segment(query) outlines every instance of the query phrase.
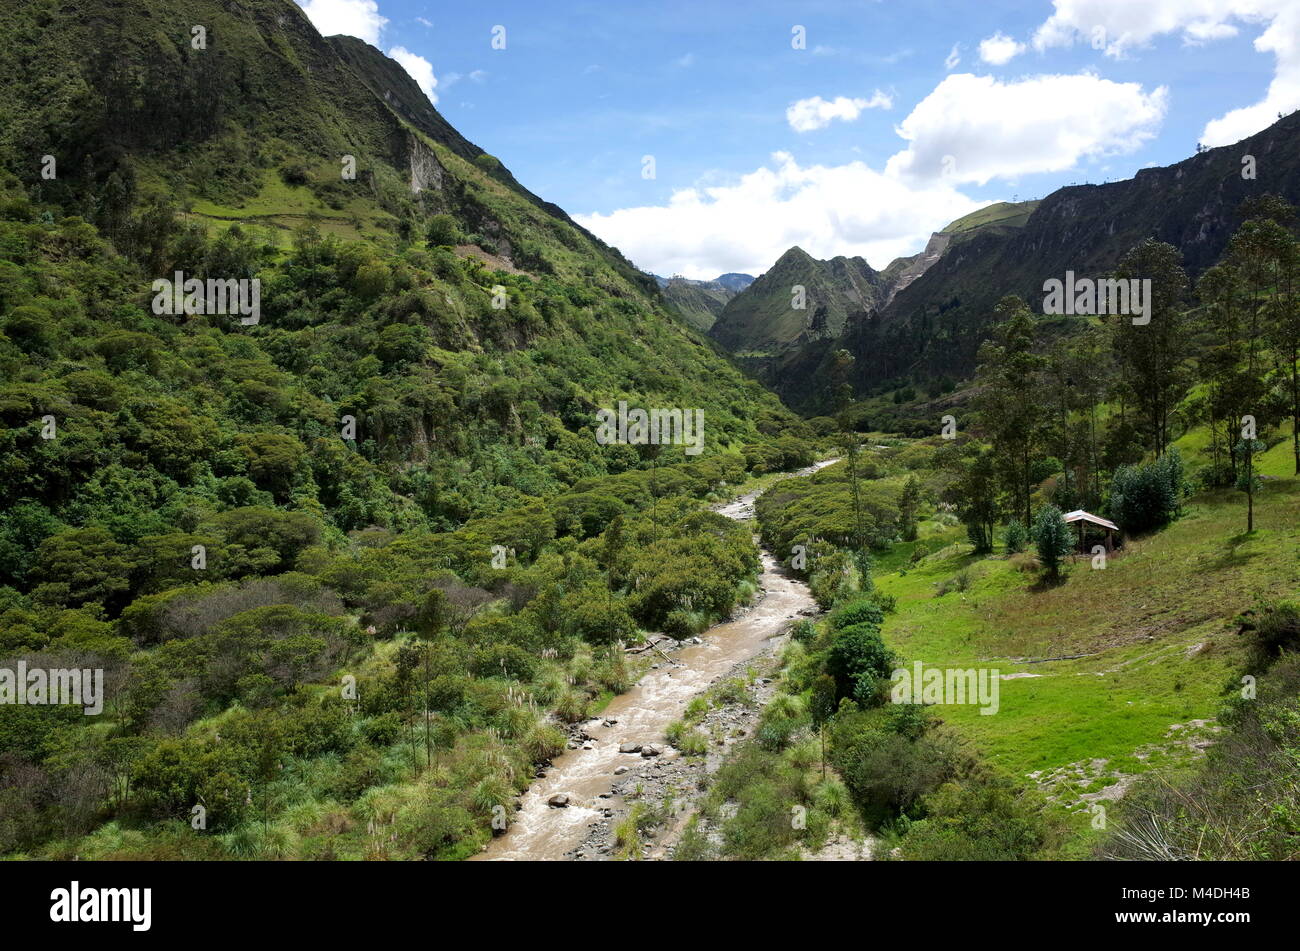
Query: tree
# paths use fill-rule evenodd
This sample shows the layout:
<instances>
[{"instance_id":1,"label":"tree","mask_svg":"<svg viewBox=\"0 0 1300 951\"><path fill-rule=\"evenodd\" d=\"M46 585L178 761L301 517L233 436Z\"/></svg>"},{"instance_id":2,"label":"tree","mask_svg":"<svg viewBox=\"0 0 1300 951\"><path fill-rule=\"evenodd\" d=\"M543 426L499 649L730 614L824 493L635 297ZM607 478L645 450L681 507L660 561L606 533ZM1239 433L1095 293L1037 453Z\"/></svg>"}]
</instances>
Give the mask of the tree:
<instances>
[{"instance_id":1,"label":"tree","mask_svg":"<svg viewBox=\"0 0 1300 951\"><path fill-rule=\"evenodd\" d=\"M1008 553L1019 553L1025 549L1028 539L1028 532L1025 526L1017 519L1013 519L1008 522L1005 530L1004 539L1005 547Z\"/></svg>"},{"instance_id":2,"label":"tree","mask_svg":"<svg viewBox=\"0 0 1300 951\"><path fill-rule=\"evenodd\" d=\"M1269 298L1264 310L1264 333L1277 358L1278 368L1287 383L1293 430L1292 436L1295 473L1300 476L1300 300L1297 296L1297 287L1300 283L1300 245L1289 230L1296 218L1295 208L1277 196L1267 195L1244 202L1242 211L1247 221L1242 230L1253 228L1242 251L1258 262L1258 269L1269 292Z\"/></svg>"},{"instance_id":3,"label":"tree","mask_svg":"<svg viewBox=\"0 0 1300 951\"><path fill-rule=\"evenodd\" d=\"M904 541L915 541L918 535L917 516L920 500L920 483L915 475L910 475L901 490L898 504L901 529L901 534Z\"/></svg>"},{"instance_id":4,"label":"tree","mask_svg":"<svg viewBox=\"0 0 1300 951\"><path fill-rule=\"evenodd\" d=\"M1053 341L1046 356L1044 402L1050 420L1045 437L1062 465L1062 484L1058 489L1058 498L1068 498L1070 507L1090 507L1100 500L1101 494L1097 415L1111 381L1112 365L1107 343L1099 328L1089 328L1081 332L1060 336Z\"/></svg>"},{"instance_id":5,"label":"tree","mask_svg":"<svg viewBox=\"0 0 1300 951\"><path fill-rule=\"evenodd\" d=\"M995 528L998 518L997 491L997 475L992 452L970 442L944 451L944 466L954 477L944 493L946 501L956 506L958 516L967 529L967 534L977 553L987 553L993 549Z\"/></svg>"},{"instance_id":6,"label":"tree","mask_svg":"<svg viewBox=\"0 0 1300 951\"><path fill-rule=\"evenodd\" d=\"M1236 452L1243 462L1237 487L1246 494L1248 506L1247 515L1247 533L1253 532L1253 506L1255 494L1261 486L1261 482L1255 473L1254 464L1254 456L1267 448L1262 441L1249 437L1243 437L1236 446Z\"/></svg>"},{"instance_id":7,"label":"tree","mask_svg":"<svg viewBox=\"0 0 1300 951\"><path fill-rule=\"evenodd\" d=\"M461 240L461 234L456 220L450 214L437 214L430 219L427 230L427 241L432 246L453 246L459 244Z\"/></svg>"},{"instance_id":8,"label":"tree","mask_svg":"<svg viewBox=\"0 0 1300 951\"><path fill-rule=\"evenodd\" d=\"M602 539L602 557L607 575L607 586L612 590L618 586L616 579L620 576L624 553L628 542L624 516L621 512L610 521Z\"/></svg>"},{"instance_id":9,"label":"tree","mask_svg":"<svg viewBox=\"0 0 1300 951\"><path fill-rule=\"evenodd\" d=\"M1171 245L1149 238L1140 243L1122 259L1115 275L1120 280L1150 280L1149 322L1135 324L1131 315L1112 316L1113 346L1121 368L1123 385L1140 408L1144 417L1149 448L1156 455L1163 454L1170 442L1169 421L1172 409L1182 392L1185 379L1184 363L1192 340L1182 302L1188 288L1188 278L1181 265L1179 251Z\"/></svg>"},{"instance_id":10,"label":"tree","mask_svg":"<svg viewBox=\"0 0 1300 951\"><path fill-rule=\"evenodd\" d=\"M415 631L426 640L431 640L448 625L447 594L442 589L434 588L429 591L421 601L415 617Z\"/></svg>"},{"instance_id":11,"label":"tree","mask_svg":"<svg viewBox=\"0 0 1300 951\"><path fill-rule=\"evenodd\" d=\"M835 680L838 698L850 697L863 706L874 706L879 702L881 685L888 680L895 663L894 654L885 646L876 623L862 622L845 627L837 632L826 660L826 669Z\"/></svg>"},{"instance_id":12,"label":"tree","mask_svg":"<svg viewBox=\"0 0 1300 951\"><path fill-rule=\"evenodd\" d=\"M95 602L114 606L129 588L129 579L134 565L128 549L114 540L105 529L97 526L66 531L46 538L36 552L36 577L42 582L34 592L39 600L48 600L74 606Z\"/></svg>"},{"instance_id":13,"label":"tree","mask_svg":"<svg viewBox=\"0 0 1300 951\"><path fill-rule=\"evenodd\" d=\"M1073 550L1073 538L1072 533L1061 512L1056 506L1049 504L1040 508L1034 521L1033 536L1039 559L1048 570L1051 577L1056 578L1059 574L1061 563Z\"/></svg>"},{"instance_id":14,"label":"tree","mask_svg":"<svg viewBox=\"0 0 1300 951\"><path fill-rule=\"evenodd\" d=\"M1107 511L1125 532L1131 533L1148 531L1162 527L1177 516L1184 491L1184 477L1181 457L1176 447L1154 462L1140 466L1121 466L1114 472Z\"/></svg>"},{"instance_id":15,"label":"tree","mask_svg":"<svg viewBox=\"0 0 1300 951\"><path fill-rule=\"evenodd\" d=\"M823 780L826 774L826 724L834 715L837 709L836 683L834 678L828 674L823 673L813 681L809 709L813 726L818 732L821 744L821 755Z\"/></svg>"},{"instance_id":16,"label":"tree","mask_svg":"<svg viewBox=\"0 0 1300 951\"><path fill-rule=\"evenodd\" d=\"M1018 297L1009 295L1001 300L994 311L997 323L993 339L981 346L977 379L982 388L977 407L993 448L993 458L1004 485L1012 499L1013 509L1030 521L1034 463L1045 431L1041 375L1045 360L1035 352L1035 320L1026 303Z\"/></svg>"},{"instance_id":17,"label":"tree","mask_svg":"<svg viewBox=\"0 0 1300 951\"><path fill-rule=\"evenodd\" d=\"M1248 355L1253 345L1245 315L1249 307L1243 292L1243 281L1239 269L1229 260L1209 269L1202 275L1198 288L1204 310L1204 325L1208 333L1208 345L1199 362L1198 371L1205 384L1204 411L1211 433L1211 450L1214 466L1212 476L1217 484L1232 484L1238 472L1237 433L1243 416L1257 410L1263 395L1263 386L1259 375L1251 371Z\"/></svg>"}]
</instances>

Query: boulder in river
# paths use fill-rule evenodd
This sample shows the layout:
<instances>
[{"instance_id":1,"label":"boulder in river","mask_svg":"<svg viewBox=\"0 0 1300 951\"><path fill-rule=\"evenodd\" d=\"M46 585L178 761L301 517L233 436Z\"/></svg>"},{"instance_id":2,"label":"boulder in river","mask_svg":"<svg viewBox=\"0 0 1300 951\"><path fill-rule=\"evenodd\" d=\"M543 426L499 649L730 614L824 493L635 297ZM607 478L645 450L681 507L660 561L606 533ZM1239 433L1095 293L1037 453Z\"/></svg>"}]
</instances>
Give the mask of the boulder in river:
<instances>
[{"instance_id":1,"label":"boulder in river","mask_svg":"<svg viewBox=\"0 0 1300 951\"><path fill-rule=\"evenodd\" d=\"M658 746L652 745L645 745L639 750L642 757L655 757L660 755L662 751Z\"/></svg>"},{"instance_id":2,"label":"boulder in river","mask_svg":"<svg viewBox=\"0 0 1300 951\"><path fill-rule=\"evenodd\" d=\"M569 805L570 799L569 795L564 793L558 793L551 796L547 802L548 806L555 808L565 808Z\"/></svg>"},{"instance_id":3,"label":"boulder in river","mask_svg":"<svg viewBox=\"0 0 1300 951\"><path fill-rule=\"evenodd\" d=\"M626 742L619 745L619 753L639 753L643 751L643 747L642 744L631 742Z\"/></svg>"}]
</instances>

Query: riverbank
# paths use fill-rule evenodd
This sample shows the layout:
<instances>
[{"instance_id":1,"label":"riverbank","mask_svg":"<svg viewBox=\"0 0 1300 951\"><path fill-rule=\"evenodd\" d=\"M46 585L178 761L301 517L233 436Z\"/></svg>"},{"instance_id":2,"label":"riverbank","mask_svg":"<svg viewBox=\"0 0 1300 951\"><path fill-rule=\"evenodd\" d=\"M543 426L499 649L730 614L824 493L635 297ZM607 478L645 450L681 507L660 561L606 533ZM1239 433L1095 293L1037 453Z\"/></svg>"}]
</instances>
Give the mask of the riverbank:
<instances>
[{"instance_id":1,"label":"riverbank","mask_svg":"<svg viewBox=\"0 0 1300 951\"><path fill-rule=\"evenodd\" d=\"M697 639L665 655L631 690L614 698L599 716L582 724L576 748L565 750L521 797L510 828L492 840L476 858L492 860L556 860L604 857L612 852L612 830L631 812L636 784L657 775L656 785L679 783L694 770L708 767L692 765L666 743L665 731L684 714L687 705L717 683L765 656L774 656L775 642L796 618L816 612L815 602L803 583L786 575L771 554L763 553L759 598L736 618L714 626ZM766 486L716 508L720 513L743 522L753 518L753 502ZM837 461L831 458L792 475L809 474Z\"/></svg>"}]
</instances>

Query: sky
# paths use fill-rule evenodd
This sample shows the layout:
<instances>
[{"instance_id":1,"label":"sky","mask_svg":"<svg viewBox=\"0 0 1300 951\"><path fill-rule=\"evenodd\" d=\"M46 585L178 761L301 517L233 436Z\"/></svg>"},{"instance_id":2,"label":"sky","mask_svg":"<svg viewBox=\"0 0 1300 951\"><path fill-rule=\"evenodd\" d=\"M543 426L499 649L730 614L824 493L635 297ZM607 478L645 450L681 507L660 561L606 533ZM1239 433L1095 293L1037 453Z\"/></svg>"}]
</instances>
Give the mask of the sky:
<instances>
[{"instance_id":1,"label":"sky","mask_svg":"<svg viewBox=\"0 0 1300 951\"><path fill-rule=\"evenodd\" d=\"M1143 167L1172 164L1207 146L1232 145L1300 107L1300 0L914 0L786 0L431 2L424 0L296 0L322 33L356 35L398 60L463 136L499 158L528 189L557 204L648 272L707 280L732 270L758 275L794 244L818 258L860 254L875 268L922 249L932 232L991 201L1037 199L1064 185L1127 179Z\"/></svg>"}]
</instances>

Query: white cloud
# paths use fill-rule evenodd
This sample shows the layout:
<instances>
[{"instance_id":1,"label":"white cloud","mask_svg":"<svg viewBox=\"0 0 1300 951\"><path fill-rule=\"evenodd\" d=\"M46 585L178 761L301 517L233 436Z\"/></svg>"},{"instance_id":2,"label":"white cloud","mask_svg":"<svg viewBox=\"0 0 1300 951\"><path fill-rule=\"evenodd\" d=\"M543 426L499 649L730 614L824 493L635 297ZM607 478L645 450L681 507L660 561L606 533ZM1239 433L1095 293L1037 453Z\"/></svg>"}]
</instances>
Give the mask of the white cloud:
<instances>
[{"instance_id":1,"label":"white cloud","mask_svg":"<svg viewBox=\"0 0 1300 951\"><path fill-rule=\"evenodd\" d=\"M805 132L827 127L833 120L854 121L866 109L879 108L892 109L892 98L877 89L870 99L839 97L829 101L817 96L796 101L787 110L786 116L791 128L798 132Z\"/></svg>"},{"instance_id":2,"label":"white cloud","mask_svg":"<svg viewBox=\"0 0 1300 951\"><path fill-rule=\"evenodd\" d=\"M945 69L950 71L960 64L961 60L960 53L960 43L955 43L944 62Z\"/></svg>"},{"instance_id":3,"label":"white cloud","mask_svg":"<svg viewBox=\"0 0 1300 951\"><path fill-rule=\"evenodd\" d=\"M1037 29L1032 42L1038 50L1071 45L1080 39L1104 50L1106 55L1119 58L1165 34L1180 34L1187 45L1201 45L1236 35L1240 25L1268 24L1254 42L1255 50L1275 55L1275 74L1260 102L1233 110L1207 123L1200 140L1210 146L1230 144L1259 131L1276 120L1278 112L1287 113L1300 107L1300 5L1294 0L1143 0L1142 4L1125 0L1054 0L1054 14Z\"/></svg>"},{"instance_id":4,"label":"white cloud","mask_svg":"<svg viewBox=\"0 0 1300 951\"><path fill-rule=\"evenodd\" d=\"M1216 40L1230 38L1237 35L1239 28L1230 24L1208 20L1189 23L1183 33L1184 44L1190 46L1199 46Z\"/></svg>"},{"instance_id":5,"label":"white cloud","mask_svg":"<svg viewBox=\"0 0 1300 951\"><path fill-rule=\"evenodd\" d=\"M659 274L679 273L695 279L711 279L730 270L760 274L791 246L798 245L816 258L861 254L875 268L883 268L894 258L919 251L933 231L987 203L970 199L942 181L915 187L874 170L860 161L838 166L800 166L789 153L775 153L770 164L745 175L733 184L676 190L667 205L621 209L610 214L575 216L578 222L626 253L634 262Z\"/></svg>"},{"instance_id":6,"label":"white cloud","mask_svg":"<svg viewBox=\"0 0 1300 951\"><path fill-rule=\"evenodd\" d=\"M979 54L982 61L995 65L1003 65L1026 49L1025 45L998 31L992 36L981 41L979 45Z\"/></svg>"},{"instance_id":7,"label":"white cloud","mask_svg":"<svg viewBox=\"0 0 1300 951\"><path fill-rule=\"evenodd\" d=\"M652 272L706 279L731 270L761 273L794 244L816 257L859 254L879 269L897 257L918 252L933 231L987 203L965 196L957 187L967 183L985 184L995 177L1013 185L1021 175L1070 169L1082 159L1132 152L1151 138L1166 114L1168 91L1162 86L1147 93L1138 83L1116 83L1086 72L1078 75L1041 75L1007 82L966 74L948 75L895 129L907 144L878 171L859 161L837 166L802 166L788 153L775 153L772 163L724 185L675 190L667 204L576 217L581 223ZM791 126L812 128L861 111L860 100L843 110L817 97L797 113L791 106Z\"/></svg>"},{"instance_id":8,"label":"white cloud","mask_svg":"<svg viewBox=\"0 0 1300 951\"><path fill-rule=\"evenodd\" d=\"M359 38L373 45L378 45L380 31L389 20L380 15L377 0L299 0L300 5L318 31L325 36L344 34Z\"/></svg>"},{"instance_id":9,"label":"white cloud","mask_svg":"<svg viewBox=\"0 0 1300 951\"><path fill-rule=\"evenodd\" d=\"M434 26L433 22L426 18L421 16L417 16L416 21L422 25L428 28L432 28Z\"/></svg>"},{"instance_id":10,"label":"white cloud","mask_svg":"<svg viewBox=\"0 0 1300 951\"><path fill-rule=\"evenodd\" d=\"M438 100L436 89L438 82L431 63L423 57L411 52L400 46L389 48L388 55L399 63L427 96L430 102L436 104Z\"/></svg>"},{"instance_id":11,"label":"white cloud","mask_svg":"<svg viewBox=\"0 0 1300 951\"><path fill-rule=\"evenodd\" d=\"M1131 152L1153 137L1167 110L1168 89L1160 87L1147 94L1138 83L1117 83L1086 72L1076 75L1039 75L1008 82L967 74L948 75L895 129L910 145L889 159L885 173L912 181L929 181L944 177L952 182L986 184L992 177L1007 180L1023 174L1069 170L1082 158Z\"/></svg>"}]
</instances>

